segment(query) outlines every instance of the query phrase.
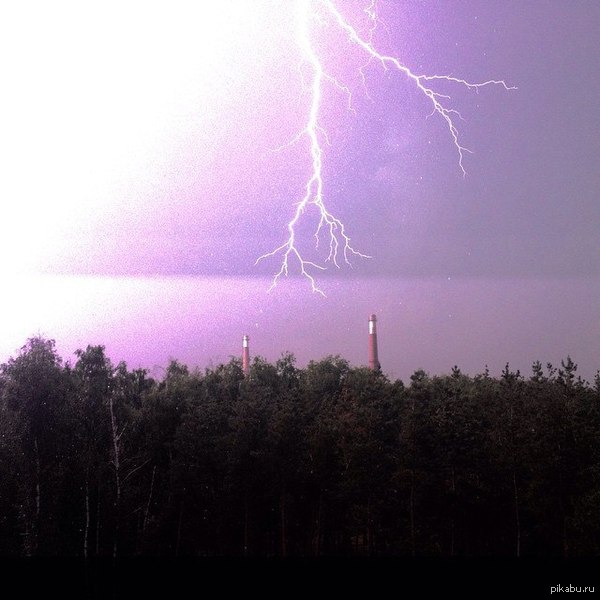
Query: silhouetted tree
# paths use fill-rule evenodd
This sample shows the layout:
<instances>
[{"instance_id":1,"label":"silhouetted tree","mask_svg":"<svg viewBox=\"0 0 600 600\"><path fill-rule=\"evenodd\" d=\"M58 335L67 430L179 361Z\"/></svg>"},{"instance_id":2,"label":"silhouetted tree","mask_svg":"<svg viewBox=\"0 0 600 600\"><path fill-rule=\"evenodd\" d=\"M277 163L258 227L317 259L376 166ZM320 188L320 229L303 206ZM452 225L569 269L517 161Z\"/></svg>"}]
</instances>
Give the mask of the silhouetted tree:
<instances>
[{"instance_id":1,"label":"silhouetted tree","mask_svg":"<svg viewBox=\"0 0 600 600\"><path fill-rule=\"evenodd\" d=\"M449 374L432 376L420 369L411 376L409 385L390 381L383 373L352 367L343 358L333 355L299 368L289 352L273 363L256 356L246 378L237 358L199 373L172 359L161 382L152 380L143 369L128 370L126 363L112 364L101 345L77 351L75 365L63 364L52 341L33 337L0 371L0 554L108 556L154 555L225 556L423 555L428 556L583 556L600 554L600 517L597 510L600 485L600 374L592 386L578 376L576 363L568 356L558 368L535 361L528 380L507 364L499 378L491 377L488 369L471 378L454 365Z\"/></svg>"},{"instance_id":2,"label":"silhouetted tree","mask_svg":"<svg viewBox=\"0 0 600 600\"><path fill-rule=\"evenodd\" d=\"M20 516L22 527L23 551L28 556L53 553L59 533L56 516L60 513L53 490L60 489L63 461L64 440L61 424L67 389L67 384L62 367L62 362L56 351L54 341L36 337L29 339L16 358L12 358L2 367L3 383L2 387L4 406L8 411L5 416L13 419L14 432L18 437L21 454L13 457L19 462Z\"/></svg>"}]
</instances>

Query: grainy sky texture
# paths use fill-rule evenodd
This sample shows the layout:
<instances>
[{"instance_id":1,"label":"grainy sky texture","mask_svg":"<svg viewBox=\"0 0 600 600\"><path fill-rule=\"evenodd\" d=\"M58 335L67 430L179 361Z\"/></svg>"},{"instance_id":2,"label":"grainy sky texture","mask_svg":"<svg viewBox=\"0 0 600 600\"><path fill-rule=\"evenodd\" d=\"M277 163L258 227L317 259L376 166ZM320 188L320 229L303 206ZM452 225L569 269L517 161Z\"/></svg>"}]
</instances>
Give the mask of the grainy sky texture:
<instances>
[{"instance_id":1,"label":"grainy sky texture","mask_svg":"<svg viewBox=\"0 0 600 600\"><path fill-rule=\"evenodd\" d=\"M357 69L367 61L330 23L314 24L311 37L325 69L352 90L355 113L348 111L347 96L332 84L324 86L321 121L331 143L324 146L324 197L330 211L344 222L356 248L374 258L317 274L326 298L315 295L293 269L271 294L265 293L280 264L276 257L254 265L256 258L285 242L287 225L311 171L307 139L285 146L305 124L311 96L301 82L292 0L214 3L54 2L3 3L0 9L0 51L4 89L0 102L2 294L0 300L0 361L7 359L32 334L54 337L65 358L87 343L104 343L111 358L159 371L171 355L200 368L240 353L242 333L251 335L251 351L272 360L289 349L301 362L339 352L355 364L366 363L367 315L376 311L379 320L380 358L385 373L406 379L419 366L433 373L448 372L455 363L468 372L499 371L507 361L526 372L534 360L557 362L570 353L588 379L600 365L600 110L600 3L591 1L379 1L382 25L375 30L372 43L419 74L445 74L475 82L501 78L519 90L488 87L477 92L439 83L464 120L457 122L463 144L474 152L465 156L463 178L448 130L427 101L404 76L373 63L365 67L366 95ZM367 2L338 0L337 7L358 30L368 35ZM313 248L314 218L297 230L309 258L324 260Z\"/></svg>"}]
</instances>

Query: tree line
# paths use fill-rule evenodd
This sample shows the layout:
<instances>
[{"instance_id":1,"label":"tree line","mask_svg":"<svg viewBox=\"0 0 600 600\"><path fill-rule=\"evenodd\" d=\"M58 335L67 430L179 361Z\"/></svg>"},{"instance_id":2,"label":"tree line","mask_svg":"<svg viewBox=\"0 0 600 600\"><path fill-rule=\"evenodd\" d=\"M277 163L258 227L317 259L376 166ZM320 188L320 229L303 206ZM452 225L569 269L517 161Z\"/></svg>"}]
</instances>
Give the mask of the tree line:
<instances>
[{"instance_id":1,"label":"tree line","mask_svg":"<svg viewBox=\"0 0 600 600\"><path fill-rule=\"evenodd\" d=\"M238 358L201 372L172 359L162 381L149 377L147 370L112 364L101 345L77 351L75 364L63 363L52 340L34 337L0 368L0 556L280 556L594 556L600 553L600 374L592 384L581 379L570 357L556 367L535 362L527 378L507 365L499 378L486 372L470 377L454 367L449 375L432 376L418 369L407 383L392 381L384 374L353 366L337 355L298 367L290 353L271 363L257 356L245 378Z\"/></svg>"}]
</instances>

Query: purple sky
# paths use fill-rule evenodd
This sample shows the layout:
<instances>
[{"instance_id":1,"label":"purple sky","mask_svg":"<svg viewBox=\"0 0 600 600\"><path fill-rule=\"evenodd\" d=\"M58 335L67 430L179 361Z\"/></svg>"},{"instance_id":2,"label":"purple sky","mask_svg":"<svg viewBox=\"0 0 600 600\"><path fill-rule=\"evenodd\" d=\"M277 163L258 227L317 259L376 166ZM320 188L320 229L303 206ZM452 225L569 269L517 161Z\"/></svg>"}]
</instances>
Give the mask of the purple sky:
<instances>
[{"instance_id":1,"label":"purple sky","mask_svg":"<svg viewBox=\"0 0 600 600\"><path fill-rule=\"evenodd\" d=\"M239 353L242 333L251 335L251 350L273 360L286 350L294 351L300 362L338 352L356 364L366 363L367 315L377 312L383 371L405 379L419 366L433 373L448 372L455 363L472 374L488 365L495 374L508 362L528 373L532 360L559 362L569 352L587 379L600 367L600 225L599 181L600 3L585 1L379 2L379 13L386 26L375 30L374 44L418 73L447 74L474 82L503 78L518 91L492 87L475 92L448 85L439 87L465 119L457 122L463 144L474 152L466 155L464 179L447 127L404 76L372 65L366 68L367 98L356 70L365 60L328 26L313 37L326 69L352 89L356 115L347 110L347 97L331 84L324 88L322 120L331 144L324 147L324 194L329 209L346 224L355 248L374 257L318 276L326 298L315 295L295 272L268 295L266 291L280 263L274 258L254 266L255 258L285 242L286 228L310 170L306 139L279 151L304 126L310 98L299 77L291 1L222 2L209 11L203 3L103 3L94 7L74 2L32 3L0 8L0 52L8 61L0 106L3 214L0 241L4 287L0 316L0 362L15 352L28 336L39 332L54 338L66 359L81 345L103 342L113 360L153 369L173 356L201 368ZM338 1L337 6L364 32L364 2ZM309 258L317 258L310 244L314 220L298 229Z\"/></svg>"}]
</instances>

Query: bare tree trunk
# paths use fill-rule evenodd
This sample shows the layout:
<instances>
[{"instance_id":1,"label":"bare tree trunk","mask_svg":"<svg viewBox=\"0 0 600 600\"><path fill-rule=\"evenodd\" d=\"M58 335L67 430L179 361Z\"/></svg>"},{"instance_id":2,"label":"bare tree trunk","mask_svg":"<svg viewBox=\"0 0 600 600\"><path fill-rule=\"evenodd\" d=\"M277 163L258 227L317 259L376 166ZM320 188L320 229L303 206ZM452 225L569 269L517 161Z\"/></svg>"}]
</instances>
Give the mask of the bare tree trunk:
<instances>
[{"instance_id":1,"label":"bare tree trunk","mask_svg":"<svg viewBox=\"0 0 600 600\"><path fill-rule=\"evenodd\" d=\"M85 520L84 536L83 545L83 552L84 558L88 559L88 542L90 519L90 514L89 491L89 468L86 473L85 490L85 511L86 515Z\"/></svg>"},{"instance_id":2,"label":"bare tree trunk","mask_svg":"<svg viewBox=\"0 0 600 600\"><path fill-rule=\"evenodd\" d=\"M516 529L516 556L520 558L521 548L521 535L520 516L519 501L517 484L516 479L516 474L515 469L513 464L513 470L512 474L515 509Z\"/></svg>"},{"instance_id":3,"label":"bare tree trunk","mask_svg":"<svg viewBox=\"0 0 600 600\"><path fill-rule=\"evenodd\" d=\"M569 548L567 532L567 520L563 513L562 526L563 524L563 557L568 559L569 555Z\"/></svg>"},{"instance_id":4,"label":"bare tree trunk","mask_svg":"<svg viewBox=\"0 0 600 600\"><path fill-rule=\"evenodd\" d=\"M39 448L37 438L34 439L35 469L35 511L32 519L29 508L24 509L25 523L24 550L26 556L33 556L37 553L39 537L39 532L41 508L41 486L40 482L41 476L41 472L39 454Z\"/></svg>"},{"instance_id":5,"label":"bare tree trunk","mask_svg":"<svg viewBox=\"0 0 600 600\"><path fill-rule=\"evenodd\" d=\"M99 557L100 541L100 492L98 484L97 487L96 510L96 530L95 551L95 555Z\"/></svg>"},{"instance_id":6,"label":"bare tree trunk","mask_svg":"<svg viewBox=\"0 0 600 600\"><path fill-rule=\"evenodd\" d=\"M286 496L285 485L286 484L282 483L282 487L280 495L280 517L281 527L280 531L281 537L281 553L284 558L287 556L287 550L286 527Z\"/></svg>"},{"instance_id":7,"label":"bare tree trunk","mask_svg":"<svg viewBox=\"0 0 600 600\"><path fill-rule=\"evenodd\" d=\"M243 552L244 556L248 556L249 550L249 509L248 505L247 490L244 496L244 545Z\"/></svg>"},{"instance_id":8,"label":"bare tree trunk","mask_svg":"<svg viewBox=\"0 0 600 600\"><path fill-rule=\"evenodd\" d=\"M37 438L34 441L35 452L36 472L36 529L39 529L40 516L41 508L41 497L40 474L40 467L39 450Z\"/></svg>"},{"instance_id":9,"label":"bare tree trunk","mask_svg":"<svg viewBox=\"0 0 600 600\"><path fill-rule=\"evenodd\" d=\"M562 493L562 476L559 477L560 486L559 507L561 522L561 531L563 555L564 559L569 557L569 548L567 530L567 520L565 512L565 507L563 498Z\"/></svg>"},{"instance_id":10,"label":"bare tree trunk","mask_svg":"<svg viewBox=\"0 0 600 600\"><path fill-rule=\"evenodd\" d=\"M180 509L178 524L176 544L175 552L175 556L178 556L179 554L181 538L181 531L183 511L184 501L183 503L183 499L181 502Z\"/></svg>"},{"instance_id":11,"label":"bare tree trunk","mask_svg":"<svg viewBox=\"0 0 600 600\"><path fill-rule=\"evenodd\" d=\"M115 472L115 476L116 492L114 505L115 509L115 525L113 547L113 558L117 558L119 532L120 526L120 510L121 490L120 467L120 449L119 444L123 431L118 432L113 403L112 395L109 399L109 407L111 423L113 450L113 464Z\"/></svg>"},{"instance_id":12,"label":"bare tree trunk","mask_svg":"<svg viewBox=\"0 0 600 600\"><path fill-rule=\"evenodd\" d=\"M314 553L316 557L320 556L321 548L321 531L322 509L323 500L322 499L322 490L320 487L319 492L319 497L318 501L317 514L315 524L315 530L313 542Z\"/></svg>"},{"instance_id":13,"label":"bare tree trunk","mask_svg":"<svg viewBox=\"0 0 600 600\"><path fill-rule=\"evenodd\" d=\"M143 524L142 529L142 535L144 537L148 522L151 503L155 478L156 468L156 464L153 468L149 495L144 516Z\"/></svg>"},{"instance_id":14,"label":"bare tree trunk","mask_svg":"<svg viewBox=\"0 0 600 600\"><path fill-rule=\"evenodd\" d=\"M411 552L413 556L416 556L415 524L414 509L414 492L415 476L414 469L411 469L411 475L410 498L409 502L410 510L410 524L411 546Z\"/></svg>"},{"instance_id":15,"label":"bare tree trunk","mask_svg":"<svg viewBox=\"0 0 600 600\"><path fill-rule=\"evenodd\" d=\"M452 509L450 520L450 555L455 557L455 522L456 500L456 480L455 469L453 465L451 471L452 476L451 481L451 490L453 494L453 498Z\"/></svg>"},{"instance_id":16,"label":"bare tree trunk","mask_svg":"<svg viewBox=\"0 0 600 600\"><path fill-rule=\"evenodd\" d=\"M516 556L520 557L521 535L520 514L518 492L516 477L516 467L515 438L513 424L513 418L514 414L513 407L511 403L509 413L510 439L511 446L512 472L513 494L515 513L516 539Z\"/></svg>"},{"instance_id":17,"label":"bare tree trunk","mask_svg":"<svg viewBox=\"0 0 600 600\"><path fill-rule=\"evenodd\" d=\"M414 465L411 469L410 490L409 506L410 518L411 553L413 557L416 556L415 522L414 509L415 472ZM415 460L416 451L415 428L414 415L411 421L411 449L412 461ZM411 401L411 412L413 416L415 413L415 398L413 397Z\"/></svg>"},{"instance_id":18,"label":"bare tree trunk","mask_svg":"<svg viewBox=\"0 0 600 600\"><path fill-rule=\"evenodd\" d=\"M373 556L374 546L374 534L373 530L372 507L371 509L372 499L370 494L368 495L367 506L367 553L369 556Z\"/></svg>"}]
</instances>

